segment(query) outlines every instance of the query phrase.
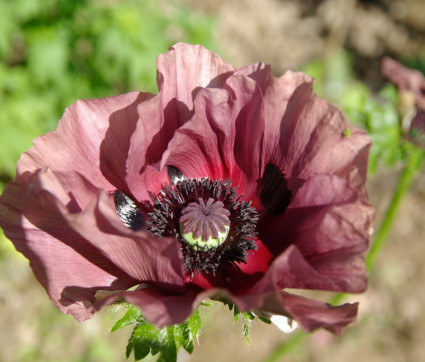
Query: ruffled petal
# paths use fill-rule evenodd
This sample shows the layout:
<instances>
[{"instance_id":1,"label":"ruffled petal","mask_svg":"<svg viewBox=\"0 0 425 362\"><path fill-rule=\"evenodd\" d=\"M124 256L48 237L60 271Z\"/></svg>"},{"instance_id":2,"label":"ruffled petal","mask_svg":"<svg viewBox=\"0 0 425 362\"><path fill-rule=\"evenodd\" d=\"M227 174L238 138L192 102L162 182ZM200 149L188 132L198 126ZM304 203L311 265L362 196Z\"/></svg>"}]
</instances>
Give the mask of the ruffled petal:
<instances>
[{"instance_id":1,"label":"ruffled petal","mask_svg":"<svg viewBox=\"0 0 425 362\"><path fill-rule=\"evenodd\" d=\"M90 318L93 312L89 308L98 289L113 290L125 289L137 283L133 278L119 268L79 234L69 226L57 209L59 203L68 213L78 213L92 200L96 197L98 189L75 172L67 173L61 173L48 170L37 172L33 174L26 173L6 187L0 199L0 222L7 237L13 241L16 248L28 258L34 274L47 291L50 297L59 309L65 313L70 313L79 321Z\"/></svg>"},{"instance_id":2,"label":"ruffled petal","mask_svg":"<svg viewBox=\"0 0 425 362\"><path fill-rule=\"evenodd\" d=\"M314 95L310 78L300 73L287 72L284 76L274 80L264 96L265 109L264 114L267 121L265 130L263 163L271 162L277 165L284 173L286 177L296 179L305 179L316 173L333 174L352 179L353 184L359 186L364 184L366 178L368 153L371 143L370 139L365 132L355 128L350 128L339 111L327 102Z\"/></svg>"},{"instance_id":3,"label":"ruffled petal","mask_svg":"<svg viewBox=\"0 0 425 362\"><path fill-rule=\"evenodd\" d=\"M366 133L356 128L349 128L340 111L316 96L306 97L298 103L291 100L288 105L289 114L284 121L287 125L281 135L281 141L282 153L287 156L279 164L286 174L296 178L306 179L312 175L319 173L328 174L349 178L351 183L357 187L364 186L367 172L367 162L371 141Z\"/></svg>"},{"instance_id":4,"label":"ruffled petal","mask_svg":"<svg viewBox=\"0 0 425 362\"><path fill-rule=\"evenodd\" d=\"M355 189L351 188L347 180L336 176L326 175L316 175L308 180L304 181L300 187L292 197L291 203L283 215L276 217L270 217L266 214L260 219L258 227L260 233L260 237L267 246L277 255L285 249L289 244L298 243L303 243L305 238L312 245L315 239L314 237L316 230L331 206L342 205L353 203L358 199L358 194ZM300 235L307 235L301 239ZM321 242L327 242L324 240L317 240Z\"/></svg>"},{"instance_id":5,"label":"ruffled petal","mask_svg":"<svg viewBox=\"0 0 425 362\"><path fill-rule=\"evenodd\" d=\"M99 300L93 304L93 309L99 310L123 298L128 302L140 307L144 317L151 323L155 324L159 328L169 325L178 324L183 322L190 316L203 300L210 298L217 300L230 301L235 303L241 311L246 311L258 309L264 304L265 295L251 295L235 296L225 289L214 288L202 291L198 288L189 286L184 293L177 294L164 292L160 289L143 286L135 291L122 292L113 294Z\"/></svg>"},{"instance_id":6,"label":"ruffled petal","mask_svg":"<svg viewBox=\"0 0 425 362\"><path fill-rule=\"evenodd\" d=\"M264 291L276 289L292 288L303 289L320 290L354 292L363 292L367 286L367 275L366 270L362 261L362 248L358 246L347 247L336 251L322 254L321 257L329 259L323 264L326 269L322 270L312 263L308 256L304 256L295 245L291 245L280 255L274 260L264 279L255 286L256 291L259 287ZM272 284L268 284L267 280L273 281ZM353 257L356 258L356 262L352 261ZM336 258L340 263L332 259Z\"/></svg>"},{"instance_id":7,"label":"ruffled petal","mask_svg":"<svg viewBox=\"0 0 425 362\"><path fill-rule=\"evenodd\" d=\"M220 88L228 77L235 71L234 67L215 54L200 45L191 45L182 43L178 43L171 47L169 52L159 55L157 61L157 81L163 105L166 106L171 101L175 99L178 104L182 103L187 106L188 110L193 109L193 100L197 89L209 87ZM185 118L184 113L181 118Z\"/></svg>"},{"instance_id":8,"label":"ruffled petal","mask_svg":"<svg viewBox=\"0 0 425 362\"><path fill-rule=\"evenodd\" d=\"M281 131L283 121L287 108L289 100L294 97L294 92L299 88L298 97L302 96L305 89L311 88L312 78L303 73L288 71L279 78L273 78L267 83L267 88L263 90L264 98L264 116L267 121L265 124L264 139L265 140L263 149L262 158L264 166L268 162L272 162L277 163L281 158L281 152L279 149ZM287 157L284 152L282 157Z\"/></svg>"},{"instance_id":9,"label":"ruffled petal","mask_svg":"<svg viewBox=\"0 0 425 362\"><path fill-rule=\"evenodd\" d=\"M164 326L183 322L189 317L202 300L209 298L235 303L241 311L260 311L283 315L296 320L305 331L312 331L318 328L324 328L336 334L340 334L346 325L355 321L357 313L357 304L346 304L334 307L329 304L282 292L282 274L289 272L287 279L294 278L300 281L307 273L303 268L302 264L305 264L299 251L293 246L285 256L281 256L279 261L273 264L268 272L252 289L236 293L232 293L227 289L214 288L203 290L188 284L185 292L178 294L165 292L161 290L147 286L134 291L120 293L103 298L93 305L97 311L121 298L125 298L129 302L140 307L146 319L160 328ZM316 273L316 282L325 279ZM283 259L292 259L293 264L288 265ZM308 278L313 282L310 274ZM299 270L301 275L297 276Z\"/></svg>"},{"instance_id":10,"label":"ruffled petal","mask_svg":"<svg viewBox=\"0 0 425 362\"><path fill-rule=\"evenodd\" d=\"M99 300L93 306L95 310L99 310L109 305L122 298L126 298L126 301L139 307L142 311L143 315L149 322L154 324L159 328L169 325L178 324L183 322L190 316L201 301L217 293L217 290L211 290L201 293L197 290L192 288L187 289L184 293L178 294L174 294L168 293L156 288L146 287L140 289L114 294Z\"/></svg>"},{"instance_id":11,"label":"ruffled petal","mask_svg":"<svg viewBox=\"0 0 425 362\"><path fill-rule=\"evenodd\" d=\"M235 75L239 75L238 74L246 76L256 81L257 84L260 88L264 96L270 88L271 84L275 79L272 75L272 70L271 66L260 62L258 63L254 63L250 65L242 67L235 72Z\"/></svg>"},{"instance_id":12,"label":"ruffled petal","mask_svg":"<svg viewBox=\"0 0 425 362\"><path fill-rule=\"evenodd\" d=\"M357 315L358 303L351 304L347 303L340 306L331 306L330 304L310 299L284 292L272 295L266 298L263 307L264 310L270 313L284 315L295 320L302 328L308 332L314 331L319 328L324 328L337 335L341 335L345 327L356 320Z\"/></svg>"},{"instance_id":13,"label":"ruffled petal","mask_svg":"<svg viewBox=\"0 0 425 362\"><path fill-rule=\"evenodd\" d=\"M17 173L21 174L26 171L33 172L38 169L48 167L57 171L65 171L74 170L80 173L96 186L105 190L110 190L116 188L127 189L123 182L125 173L125 163L128 153L130 135L134 130L138 118L137 109L138 104L150 98L151 94L133 92L122 95L98 99L80 100L67 108L56 130L38 138L34 142L34 146L27 152L23 154L18 164Z\"/></svg>"},{"instance_id":14,"label":"ruffled petal","mask_svg":"<svg viewBox=\"0 0 425 362\"><path fill-rule=\"evenodd\" d=\"M233 186L239 186L238 193L248 199L255 189L259 174L259 157L264 125L262 114L262 93L254 80L236 74L227 80L226 89L203 89L198 92L194 105L195 112L193 118L183 126L177 130L164 155L161 166L172 165L182 171L185 176L191 178L208 177L212 179L231 179Z\"/></svg>"},{"instance_id":15,"label":"ruffled petal","mask_svg":"<svg viewBox=\"0 0 425 362\"><path fill-rule=\"evenodd\" d=\"M148 165L155 166L160 160L176 130L193 117L193 99L199 89L207 87L222 87L227 79L234 71L233 67L218 56L201 46L195 46L177 42L167 53L159 55L157 61L157 80L160 93L155 97L147 102L141 103L138 110L139 116L139 121L133 132L127 162L127 173L126 180L132 195L139 200L146 199L146 190L140 180L140 176ZM159 189L155 184L155 190Z\"/></svg>"},{"instance_id":16,"label":"ruffled petal","mask_svg":"<svg viewBox=\"0 0 425 362\"><path fill-rule=\"evenodd\" d=\"M295 196L291 205L281 217L263 221L260 226L259 235L264 243L274 255L285 254L289 245L295 245L310 266L322 277L328 278L327 284L305 281L309 286L299 286L283 284L288 287L358 292L363 291L366 287L367 274L364 262L364 255L367 250L371 224L373 217L373 210L369 204L364 202L358 192L348 185L348 181L335 176L318 175L306 181Z\"/></svg>"},{"instance_id":17,"label":"ruffled petal","mask_svg":"<svg viewBox=\"0 0 425 362\"><path fill-rule=\"evenodd\" d=\"M169 106L163 109L160 95L158 95L140 104L138 109L139 117L138 122L131 136L128 157L124 162L126 169L125 180L129 190L128 194L133 196L135 200L141 201L149 199L149 192L156 194L165 184L169 183L166 168L159 170L159 162L170 140L173 136L175 132L181 125L177 116L173 111L173 107Z\"/></svg>"},{"instance_id":18,"label":"ruffled petal","mask_svg":"<svg viewBox=\"0 0 425 362\"><path fill-rule=\"evenodd\" d=\"M163 238L159 241L152 233L145 231L134 231L124 226L118 217L112 199L102 192L98 199L91 203L83 212L76 214L70 214L65 216L71 226L102 252L103 255L137 281L161 285L164 289L181 290L184 285L183 261L178 241L172 238Z\"/></svg>"},{"instance_id":19,"label":"ruffled petal","mask_svg":"<svg viewBox=\"0 0 425 362\"><path fill-rule=\"evenodd\" d=\"M94 309L99 310L124 297L128 302L140 307L145 318L159 328L184 322L193 312L200 302L207 298L235 303L240 311L260 311L287 316L297 321L303 329L310 332L319 328L324 328L335 334L340 335L345 327L356 320L358 304L346 304L334 307L326 303L305 298L285 292L280 292L257 294L234 295L223 289L210 289L202 292L191 287L181 294L172 294L164 293L157 289L148 287L132 291L114 294L100 300L93 305Z\"/></svg>"},{"instance_id":20,"label":"ruffled petal","mask_svg":"<svg viewBox=\"0 0 425 362\"><path fill-rule=\"evenodd\" d=\"M382 61L382 72L383 76L393 83L397 85L400 91L410 91L414 94L416 101L417 107L425 111L425 76L418 70L408 68L404 66L400 63L388 57L384 57Z\"/></svg>"}]
</instances>

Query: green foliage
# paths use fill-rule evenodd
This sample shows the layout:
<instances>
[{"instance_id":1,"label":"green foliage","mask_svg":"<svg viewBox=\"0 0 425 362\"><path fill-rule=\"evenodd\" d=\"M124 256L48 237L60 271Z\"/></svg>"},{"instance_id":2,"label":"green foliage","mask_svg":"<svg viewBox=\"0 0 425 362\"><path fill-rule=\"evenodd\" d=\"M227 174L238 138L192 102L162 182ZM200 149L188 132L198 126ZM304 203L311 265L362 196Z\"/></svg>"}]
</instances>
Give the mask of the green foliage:
<instances>
[{"instance_id":1,"label":"green foliage","mask_svg":"<svg viewBox=\"0 0 425 362\"><path fill-rule=\"evenodd\" d=\"M343 107L348 117L355 123L363 127L368 133L372 140L373 144L370 154L370 160L369 169L372 174L376 172L381 163L388 168L392 168L400 161L404 159L405 155L403 144L401 125L401 121L396 106L396 102L390 94L396 89L392 86L389 86L381 91L377 99L373 98L371 94L367 94L360 95L359 99L353 104L346 102Z\"/></svg>"},{"instance_id":2,"label":"green foliage","mask_svg":"<svg viewBox=\"0 0 425 362\"><path fill-rule=\"evenodd\" d=\"M114 324L110 330L112 332L131 324L136 324L130 337L128 343L126 350L126 356L128 359L133 351L135 360L141 360L150 354L155 355L159 354L158 361L169 362L177 361L177 353L180 348L184 348L188 353L192 353L194 349L194 342L199 336L201 325L201 318L197 309L192 316L182 324L169 326L159 329L147 322L144 318L139 308L130 304L127 311L123 317Z\"/></svg>"},{"instance_id":3,"label":"green foliage","mask_svg":"<svg viewBox=\"0 0 425 362\"><path fill-rule=\"evenodd\" d=\"M212 19L191 14L187 8L172 1L163 8L154 0L128 0L103 2L94 0L41 0L0 0L0 85L0 184L4 184L13 177L17 160L21 152L29 148L34 138L54 128L65 108L76 100L82 98L104 97L133 90L156 92L156 78L155 61L158 54L166 52L169 46L179 41L202 44L210 48L212 44Z\"/></svg>"},{"instance_id":4,"label":"green foliage","mask_svg":"<svg viewBox=\"0 0 425 362\"><path fill-rule=\"evenodd\" d=\"M133 305L128 305L128 309L124 316L120 319L111 327L110 332L113 332L128 325L133 324L138 322L139 318L143 318L142 315L140 308L137 307Z\"/></svg>"},{"instance_id":5,"label":"green foliage","mask_svg":"<svg viewBox=\"0 0 425 362\"><path fill-rule=\"evenodd\" d=\"M234 310L233 311L234 321L235 325L241 318L242 320L242 331L245 341L248 346L250 343L250 339L249 335L251 323L255 318L255 315L251 312L250 311L246 312L241 312L238 307L234 304L228 301L223 301L223 304L227 305L230 311ZM260 319L263 320L263 318Z\"/></svg>"}]
</instances>

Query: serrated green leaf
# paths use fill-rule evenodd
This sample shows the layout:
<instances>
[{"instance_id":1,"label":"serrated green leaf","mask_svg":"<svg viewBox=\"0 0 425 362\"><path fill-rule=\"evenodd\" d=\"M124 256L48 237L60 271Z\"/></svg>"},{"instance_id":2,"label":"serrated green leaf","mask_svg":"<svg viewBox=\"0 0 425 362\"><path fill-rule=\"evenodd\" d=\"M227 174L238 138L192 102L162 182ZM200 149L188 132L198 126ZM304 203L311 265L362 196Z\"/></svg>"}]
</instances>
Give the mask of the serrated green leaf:
<instances>
[{"instance_id":1,"label":"serrated green leaf","mask_svg":"<svg viewBox=\"0 0 425 362\"><path fill-rule=\"evenodd\" d=\"M129 341L129 345L132 345L132 350L134 351L135 361L142 359L150 353L152 346L154 350L159 350L160 348L158 345L161 343L160 338L160 331L154 326L148 323L142 322L136 326L131 336ZM130 351L131 354L131 348Z\"/></svg>"},{"instance_id":2,"label":"serrated green leaf","mask_svg":"<svg viewBox=\"0 0 425 362\"><path fill-rule=\"evenodd\" d=\"M190 338L189 337L189 329L186 321L184 323L175 326L175 339L178 345L184 347L187 342Z\"/></svg>"},{"instance_id":3,"label":"serrated green leaf","mask_svg":"<svg viewBox=\"0 0 425 362\"><path fill-rule=\"evenodd\" d=\"M248 346L249 344L250 346L250 340L249 336L250 326L251 319L247 318L244 318L243 327L243 333L245 340Z\"/></svg>"},{"instance_id":4,"label":"serrated green leaf","mask_svg":"<svg viewBox=\"0 0 425 362\"><path fill-rule=\"evenodd\" d=\"M243 312L244 318L249 320L253 320L255 317L255 316L252 312L248 311L249 312Z\"/></svg>"},{"instance_id":5,"label":"serrated green leaf","mask_svg":"<svg viewBox=\"0 0 425 362\"><path fill-rule=\"evenodd\" d=\"M147 322L143 317L139 311L134 309L138 307L132 306L123 318L117 322L119 326L132 321L137 320L137 324L134 329L129 339L126 351L127 358L130 356L132 351L134 351L135 360L139 360L145 358L150 352L153 356L159 354L158 361L173 362L177 361L177 352L182 346L187 352L192 353L194 348L193 340L199 337L201 322L200 316L197 309L188 320L179 325L170 326L159 329Z\"/></svg>"},{"instance_id":6,"label":"serrated green leaf","mask_svg":"<svg viewBox=\"0 0 425 362\"><path fill-rule=\"evenodd\" d=\"M193 340L197 339L199 336L201 325L201 320L198 309L197 311L196 309L192 316L185 322L179 325L175 326L175 340L179 348L181 345L187 352L191 354L193 352L194 346Z\"/></svg>"},{"instance_id":7,"label":"serrated green leaf","mask_svg":"<svg viewBox=\"0 0 425 362\"><path fill-rule=\"evenodd\" d=\"M191 340L197 339L199 337L201 326L201 319L198 308L192 315L188 320L187 323L189 331L189 335Z\"/></svg>"},{"instance_id":8,"label":"serrated green leaf","mask_svg":"<svg viewBox=\"0 0 425 362\"><path fill-rule=\"evenodd\" d=\"M182 347L190 354L192 354L194 350L194 345L193 341L190 341L189 343Z\"/></svg>"},{"instance_id":9,"label":"serrated green leaf","mask_svg":"<svg viewBox=\"0 0 425 362\"><path fill-rule=\"evenodd\" d=\"M131 336L130 339L128 343L126 347L126 358L128 359L130 356L133 349L133 342L130 341L131 340Z\"/></svg>"},{"instance_id":10,"label":"serrated green leaf","mask_svg":"<svg viewBox=\"0 0 425 362\"><path fill-rule=\"evenodd\" d=\"M233 320L234 324L238 322L241 313L236 305L234 305L233 313L234 317Z\"/></svg>"},{"instance_id":11,"label":"serrated green leaf","mask_svg":"<svg viewBox=\"0 0 425 362\"><path fill-rule=\"evenodd\" d=\"M252 312L248 311L249 312L244 312L240 314L243 316L243 333L245 340L248 346L250 343L249 333L250 329L250 324L253 319L255 319L255 315Z\"/></svg>"},{"instance_id":12,"label":"serrated green leaf","mask_svg":"<svg viewBox=\"0 0 425 362\"><path fill-rule=\"evenodd\" d=\"M140 308L137 307L133 305L129 305L127 312L126 312L122 318L115 322L115 324L111 327L110 332L113 332L128 325L138 322L141 317L142 319L142 314Z\"/></svg>"},{"instance_id":13,"label":"serrated green leaf","mask_svg":"<svg viewBox=\"0 0 425 362\"><path fill-rule=\"evenodd\" d=\"M166 335L163 336L165 337L162 341L160 359L159 357L158 361L170 362L174 362L177 361L177 351L178 349L176 343L174 331L174 326L170 326L166 328Z\"/></svg>"},{"instance_id":14,"label":"serrated green leaf","mask_svg":"<svg viewBox=\"0 0 425 362\"><path fill-rule=\"evenodd\" d=\"M258 319L267 324L271 324L272 323L270 319L265 317L259 316L258 315Z\"/></svg>"}]
</instances>

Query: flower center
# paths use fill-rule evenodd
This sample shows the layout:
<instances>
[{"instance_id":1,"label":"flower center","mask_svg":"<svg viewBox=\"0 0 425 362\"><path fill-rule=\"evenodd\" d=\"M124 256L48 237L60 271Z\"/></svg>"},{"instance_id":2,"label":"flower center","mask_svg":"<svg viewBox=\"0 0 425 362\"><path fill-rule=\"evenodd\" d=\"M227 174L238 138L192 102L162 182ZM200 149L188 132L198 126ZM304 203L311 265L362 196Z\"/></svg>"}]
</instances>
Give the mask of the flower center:
<instances>
[{"instance_id":1,"label":"flower center","mask_svg":"<svg viewBox=\"0 0 425 362\"><path fill-rule=\"evenodd\" d=\"M206 204L202 198L198 198L197 202L192 202L182 209L181 216L179 220L180 224L180 233L184 240L195 249L207 249L215 248L224 243L229 233L230 227L230 221L228 217L230 213L224 206L223 202L219 201L209 198Z\"/></svg>"},{"instance_id":2,"label":"flower center","mask_svg":"<svg viewBox=\"0 0 425 362\"><path fill-rule=\"evenodd\" d=\"M236 188L232 188L229 180L217 180L213 181L208 178L196 179L186 179L181 177L171 179L171 184L163 188L156 196L152 195L152 201L144 201L134 206L135 202L118 190L114 194L114 199L118 215L125 224L135 230L149 230L160 239L164 237L174 237L179 241L184 258L185 269L192 277L194 272L214 273L226 267L238 267L237 263L246 263L249 252L258 249L255 242L256 234L256 225L259 218L256 210L252 207L250 202L243 201L237 193ZM132 226L132 220L137 220L137 228Z\"/></svg>"}]
</instances>

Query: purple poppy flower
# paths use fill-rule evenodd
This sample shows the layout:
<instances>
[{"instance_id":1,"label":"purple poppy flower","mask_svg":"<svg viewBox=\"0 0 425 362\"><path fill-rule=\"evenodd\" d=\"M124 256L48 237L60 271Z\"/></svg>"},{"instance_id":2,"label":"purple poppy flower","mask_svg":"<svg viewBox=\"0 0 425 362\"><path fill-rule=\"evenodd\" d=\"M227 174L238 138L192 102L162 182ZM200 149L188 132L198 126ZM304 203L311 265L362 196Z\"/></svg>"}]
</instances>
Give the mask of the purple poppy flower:
<instances>
[{"instance_id":1,"label":"purple poppy flower","mask_svg":"<svg viewBox=\"0 0 425 362\"><path fill-rule=\"evenodd\" d=\"M395 60L388 57L384 57L382 61L382 75L397 86L400 92L407 91L412 92L414 96L416 103L417 107L425 112L425 77L420 71L413 69L408 68L404 66L400 63Z\"/></svg>"},{"instance_id":2,"label":"purple poppy flower","mask_svg":"<svg viewBox=\"0 0 425 362\"><path fill-rule=\"evenodd\" d=\"M420 147L425 148L425 76L418 70L407 68L400 63L388 57L384 57L382 61L382 75L398 87L399 93L399 110L402 116L402 128L408 139Z\"/></svg>"},{"instance_id":3,"label":"purple poppy flower","mask_svg":"<svg viewBox=\"0 0 425 362\"><path fill-rule=\"evenodd\" d=\"M202 47L179 43L157 59L159 94L131 93L108 98L77 101L66 110L56 130L36 139L32 148L22 156L18 164L16 179L6 187L0 201L0 223L6 235L29 260L34 273L58 308L81 321L91 317L95 311L121 298L140 307L146 319L159 327L184 321L203 299L210 297L232 301L243 311L249 310L286 316L295 320L307 331L322 327L339 334L345 326L356 319L357 303L335 307L286 292L285 288L311 289L344 292L361 292L366 289L367 277L364 262L373 214L365 186L370 139L363 131L348 126L338 109L313 94L311 78L302 73L288 72L278 78L273 78L270 66L259 63L236 70L221 58Z\"/></svg>"}]
</instances>

